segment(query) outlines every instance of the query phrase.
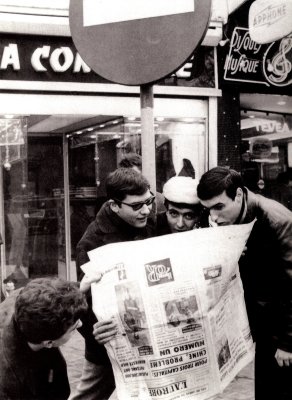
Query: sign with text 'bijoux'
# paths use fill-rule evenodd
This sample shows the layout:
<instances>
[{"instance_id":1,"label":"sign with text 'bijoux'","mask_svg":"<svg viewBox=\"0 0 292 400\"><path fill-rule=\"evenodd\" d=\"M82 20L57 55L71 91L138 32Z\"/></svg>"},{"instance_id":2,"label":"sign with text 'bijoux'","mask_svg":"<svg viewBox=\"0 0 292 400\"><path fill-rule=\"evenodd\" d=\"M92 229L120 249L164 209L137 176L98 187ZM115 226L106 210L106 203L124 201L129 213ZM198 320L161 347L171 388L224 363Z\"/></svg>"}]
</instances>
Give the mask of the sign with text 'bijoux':
<instances>
[{"instance_id":1,"label":"sign with text 'bijoux'","mask_svg":"<svg viewBox=\"0 0 292 400\"><path fill-rule=\"evenodd\" d=\"M127 85L141 85L154 82L168 75L178 69L190 56L203 38L208 26L211 7L211 0L77 0L71 0L69 17L71 34L75 45L85 62L98 74L110 81Z\"/></svg>"}]
</instances>

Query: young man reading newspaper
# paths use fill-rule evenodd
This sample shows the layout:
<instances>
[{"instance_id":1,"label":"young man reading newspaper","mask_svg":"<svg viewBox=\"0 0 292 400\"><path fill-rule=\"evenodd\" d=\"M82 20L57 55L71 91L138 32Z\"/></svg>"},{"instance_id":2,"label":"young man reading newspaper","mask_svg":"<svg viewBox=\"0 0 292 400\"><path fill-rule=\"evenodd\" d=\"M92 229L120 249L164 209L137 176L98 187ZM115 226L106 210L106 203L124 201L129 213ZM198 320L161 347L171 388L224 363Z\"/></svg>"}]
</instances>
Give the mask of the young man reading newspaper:
<instances>
[{"instance_id":1,"label":"young man reading newspaper","mask_svg":"<svg viewBox=\"0 0 292 400\"><path fill-rule=\"evenodd\" d=\"M108 201L104 204L98 213L94 222L90 224L77 246L77 263L79 267L89 261L87 252L106 244L144 239L154 235L154 227L149 219L150 213L155 197L150 191L149 181L141 173L129 168L119 168L107 176L106 189ZM88 300L90 308L86 318L82 319L83 325L79 331L85 337L85 358L81 380L70 400L107 400L115 388L114 378L111 365L104 346L103 335L98 341L99 324L91 308L91 296ZM105 322L110 333L116 333L116 328L113 322L110 320Z\"/></svg>"},{"instance_id":2,"label":"young man reading newspaper","mask_svg":"<svg viewBox=\"0 0 292 400\"><path fill-rule=\"evenodd\" d=\"M256 342L255 371L255 400L285 400L292 399L292 250L292 213L280 203L249 191L243 184L240 174L234 170L224 167L215 167L203 175L198 186L198 196L203 206L209 210L210 217L213 223L219 226L248 223L257 218L247 244L247 250L241 258L239 263L241 276L245 292L246 305L253 337Z\"/></svg>"}]
</instances>

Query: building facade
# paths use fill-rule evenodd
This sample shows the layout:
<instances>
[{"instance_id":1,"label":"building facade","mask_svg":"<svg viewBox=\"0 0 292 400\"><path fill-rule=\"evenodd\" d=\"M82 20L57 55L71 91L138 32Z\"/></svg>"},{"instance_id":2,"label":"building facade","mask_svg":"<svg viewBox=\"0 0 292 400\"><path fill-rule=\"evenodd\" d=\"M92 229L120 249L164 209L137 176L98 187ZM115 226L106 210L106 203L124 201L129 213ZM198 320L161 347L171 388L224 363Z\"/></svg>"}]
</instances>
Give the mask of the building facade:
<instances>
[{"instance_id":1,"label":"building facade","mask_svg":"<svg viewBox=\"0 0 292 400\"><path fill-rule=\"evenodd\" d=\"M250 0L241 5L229 18L223 29L223 37L218 50L219 87L222 91L222 95L218 109L218 163L228 165L241 170L246 185L253 190L280 201L288 208L292 209L292 56L292 9L290 1L272 2L268 0L264 2ZM259 35L254 29L261 30Z\"/></svg>"},{"instance_id":2,"label":"building facade","mask_svg":"<svg viewBox=\"0 0 292 400\"><path fill-rule=\"evenodd\" d=\"M141 139L141 112L139 87L130 87L110 83L93 72L81 58L73 44L68 23L68 2L50 2L50 8L20 7L17 1L5 5L3 0L0 10L1 29L0 38L0 154L1 162L0 185L0 230L3 241L1 248L1 281L10 276L15 277L17 286L23 285L28 279L48 275L58 275L72 280L76 279L75 248L87 225L92 221L105 198L104 180L107 174L115 169L123 156L131 151L143 155L143 173L149 177L155 168L155 182L150 182L160 192L166 180L175 175L182 174L199 178L208 168L217 165L217 122L218 98L222 93L218 86L217 61L217 45L221 37L223 21L218 18L211 19L205 39L192 58L177 72L156 83L153 88L154 94L154 126L155 138L150 152L155 153L155 166L146 160L148 152Z\"/></svg>"}]
</instances>

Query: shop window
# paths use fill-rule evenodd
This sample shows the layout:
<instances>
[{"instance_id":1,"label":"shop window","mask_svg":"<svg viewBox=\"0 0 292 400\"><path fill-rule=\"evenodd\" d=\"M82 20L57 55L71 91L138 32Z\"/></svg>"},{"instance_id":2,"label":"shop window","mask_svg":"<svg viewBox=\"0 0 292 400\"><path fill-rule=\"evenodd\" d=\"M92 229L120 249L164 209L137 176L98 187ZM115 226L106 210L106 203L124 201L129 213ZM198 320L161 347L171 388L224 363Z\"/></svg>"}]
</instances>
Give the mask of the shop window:
<instances>
[{"instance_id":1,"label":"shop window","mask_svg":"<svg viewBox=\"0 0 292 400\"><path fill-rule=\"evenodd\" d=\"M74 280L76 271L74 260L76 256L76 246L83 233L106 199L105 186L105 179L109 172L115 170L124 156L132 152L142 157L141 138L141 120L137 117L73 114L51 115L37 114L24 117L0 116L0 151L1 173L0 207L1 215L0 223L1 255L1 282L11 275L16 281L16 288L23 286L29 280L37 277L57 275ZM206 112L195 111L205 117L183 118L155 118L156 181L157 191L161 192L165 182L175 174L200 178L206 168L207 140L207 127ZM69 174L69 182L65 181L64 171ZM62 152L68 144L68 155ZM65 208L69 199L70 209ZM66 255L72 254L71 260Z\"/></svg>"},{"instance_id":2,"label":"shop window","mask_svg":"<svg viewBox=\"0 0 292 400\"><path fill-rule=\"evenodd\" d=\"M59 135L38 134L30 132L31 128L39 118L3 116L0 120L0 149L2 172L2 189L1 193L2 213L1 230L3 238L3 243L1 247L2 255L1 275L2 281L7 278L13 279L15 288L23 287L30 279L45 276L62 276L66 278L65 245L63 154L63 138ZM2 295L6 292L3 284Z\"/></svg>"},{"instance_id":3,"label":"shop window","mask_svg":"<svg viewBox=\"0 0 292 400\"><path fill-rule=\"evenodd\" d=\"M142 156L141 141L141 120L136 117L117 117L108 121L93 125L88 125L69 134L69 169L70 191L71 223L71 248L72 260L76 256L75 252L76 246L89 222L93 220L99 209L106 199L105 184L105 179L108 174L117 168L122 158L129 153L135 153ZM193 178L199 178L203 173L205 168L206 140L206 118L158 118L155 121L156 179L157 191L162 192L163 185L171 177L177 175L189 176Z\"/></svg>"},{"instance_id":4,"label":"shop window","mask_svg":"<svg viewBox=\"0 0 292 400\"><path fill-rule=\"evenodd\" d=\"M26 189L27 177L27 123L26 119L8 115L0 117L0 155L2 170L2 194L1 198L2 210L1 226L3 241L1 248L5 266L1 266L1 277L3 281L7 277L13 281L16 288L23 285L28 280L28 251L27 244L28 218L28 205ZM1 294L5 293L4 289Z\"/></svg>"},{"instance_id":5,"label":"shop window","mask_svg":"<svg viewBox=\"0 0 292 400\"><path fill-rule=\"evenodd\" d=\"M63 163L62 136L44 135L32 135L28 134L28 210L29 216L28 220L29 224L28 228L29 266L29 274L30 278L42 276L58 276L66 277L65 242L64 192Z\"/></svg>"},{"instance_id":6,"label":"shop window","mask_svg":"<svg viewBox=\"0 0 292 400\"><path fill-rule=\"evenodd\" d=\"M242 110L241 115L241 154L242 174L246 185L252 190L283 203L286 207L292 210L292 116L252 111L253 110L246 111Z\"/></svg>"}]
</instances>

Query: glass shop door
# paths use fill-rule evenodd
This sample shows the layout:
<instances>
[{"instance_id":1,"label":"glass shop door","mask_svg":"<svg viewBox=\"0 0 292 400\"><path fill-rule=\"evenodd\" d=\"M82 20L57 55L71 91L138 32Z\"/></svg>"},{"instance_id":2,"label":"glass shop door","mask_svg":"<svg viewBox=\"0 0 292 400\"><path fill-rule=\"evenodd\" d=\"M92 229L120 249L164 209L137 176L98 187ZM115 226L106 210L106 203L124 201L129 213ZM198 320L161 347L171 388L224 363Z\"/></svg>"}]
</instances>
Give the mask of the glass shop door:
<instances>
[{"instance_id":1,"label":"glass shop door","mask_svg":"<svg viewBox=\"0 0 292 400\"><path fill-rule=\"evenodd\" d=\"M30 279L46 276L59 276L66 277L64 213L64 184L63 161L63 136L41 133L30 132L30 126L35 125L36 116L11 118L3 115L0 119L0 134L1 146L0 150L1 164L1 234L3 243L1 247L1 277L3 281L1 299L5 298L14 284L14 288L22 287Z\"/></svg>"}]
</instances>

